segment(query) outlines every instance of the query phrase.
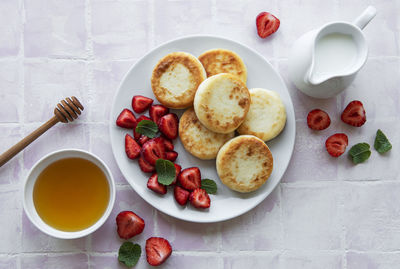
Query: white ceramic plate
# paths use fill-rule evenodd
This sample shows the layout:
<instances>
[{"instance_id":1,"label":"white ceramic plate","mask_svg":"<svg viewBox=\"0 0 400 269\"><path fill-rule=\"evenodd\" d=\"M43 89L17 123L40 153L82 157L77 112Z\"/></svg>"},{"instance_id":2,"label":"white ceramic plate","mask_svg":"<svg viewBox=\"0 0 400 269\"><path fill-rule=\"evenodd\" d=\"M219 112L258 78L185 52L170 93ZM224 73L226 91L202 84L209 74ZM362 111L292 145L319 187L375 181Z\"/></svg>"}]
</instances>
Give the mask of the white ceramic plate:
<instances>
[{"instance_id":1,"label":"white ceramic plate","mask_svg":"<svg viewBox=\"0 0 400 269\"><path fill-rule=\"evenodd\" d=\"M146 55L133 66L123 80L115 97L111 113L110 124L110 134L112 149L119 168L126 179L136 192L147 202L159 210L169 215L183 220L195 222L217 222L233 218L251 210L266 198L274 189L281 179L290 161L295 141L295 119L293 106L287 89L281 77L268 61L259 54L244 45L223 38L207 36L190 36L171 41L156 48ZM159 59L169 53L177 51L186 51L198 57L202 52L213 48L222 48L232 50L240 55L246 64L248 71L248 88L260 87L270 89L279 93L286 107L287 117L287 122L284 130L278 137L267 143L271 150L274 158L274 169L269 179L260 189L251 193L243 194L232 191L223 185L218 178L215 167L215 160L203 161L187 153L178 139L174 140L175 150L180 154L176 162L184 168L195 166L199 167L203 178L215 179L218 186L218 193L211 196L211 207L207 210L198 210L190 206L182 207L176 203L173 197L173 190L170 186L165 196L161 196L146 188L147 181L151 174L142 173L136 160L131 160L126 157L124 146L124 137L127 132L133 135L131 131L117 127L115 121L121 111L125 108L131 108L131 100L134 95L143 95L152 98L157 102L151 89L150 79L152 71ZM172 111L180 116L184 110Z\"/></svg>"}]
</instances>

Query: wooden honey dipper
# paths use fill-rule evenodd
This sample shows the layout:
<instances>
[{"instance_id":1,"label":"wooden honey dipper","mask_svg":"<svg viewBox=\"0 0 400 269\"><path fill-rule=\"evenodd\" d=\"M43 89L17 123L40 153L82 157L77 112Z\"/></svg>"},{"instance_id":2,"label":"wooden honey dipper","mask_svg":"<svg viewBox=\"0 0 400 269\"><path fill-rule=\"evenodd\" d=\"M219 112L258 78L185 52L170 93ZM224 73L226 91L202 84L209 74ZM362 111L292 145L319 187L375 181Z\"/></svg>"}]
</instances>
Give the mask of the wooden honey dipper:
<instances>
[{"instance_id":1,"label":"wooden honey dipper","mask_svg":"<svg viewBox=\"0 0 400 269\"><path fill-rule=\"evenodd\" d=\"M67 97L59 103L57 105L54 110L54 116L34 131L5 152L0 155L0 167L2 166L31 143L53 126L57 123L60 122L66 123L71 122L75 119L81 114L81 110L85 109L76 97L72 96L71 98Z\"/></svg>"}]
</instances>

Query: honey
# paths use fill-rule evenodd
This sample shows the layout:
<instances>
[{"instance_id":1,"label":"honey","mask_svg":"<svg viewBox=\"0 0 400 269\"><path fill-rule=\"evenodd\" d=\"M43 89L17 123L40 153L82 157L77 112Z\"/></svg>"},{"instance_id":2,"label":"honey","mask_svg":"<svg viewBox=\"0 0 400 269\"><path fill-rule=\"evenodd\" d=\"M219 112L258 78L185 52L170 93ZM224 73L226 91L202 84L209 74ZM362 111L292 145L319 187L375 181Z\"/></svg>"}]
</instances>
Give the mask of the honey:
<instances>
[{"instance_id":1,"label":"honey","mask_svg":"<svg viewBox=\"0 0 400 269\"><path fill-rule=\"evenodd\" d=\"M106 177L102 170L90 161L80 158L65 158L52 163L41 172L35 183L33 191L33 199L36 210L41 219L46 223L56 229L69 232L82 230L89 227L99 220L105 211L109 201L110 191L108 182Z\"/></svg>"}]
</instances>

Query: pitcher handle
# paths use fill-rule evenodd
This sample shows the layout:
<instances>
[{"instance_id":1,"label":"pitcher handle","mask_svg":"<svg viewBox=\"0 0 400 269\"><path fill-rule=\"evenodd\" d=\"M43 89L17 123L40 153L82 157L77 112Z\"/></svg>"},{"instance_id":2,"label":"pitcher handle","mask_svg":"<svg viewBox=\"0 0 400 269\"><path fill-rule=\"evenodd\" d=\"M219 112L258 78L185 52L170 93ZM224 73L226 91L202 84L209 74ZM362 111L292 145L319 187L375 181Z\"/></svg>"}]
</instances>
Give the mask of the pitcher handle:
<instances>
[{"instance_id":1,"label":"pitcher handle","mask_svg":"<svg viewBox=\"0 0 400 269\"><path fill-rule=\"evenodd\" d=\"M375 16L377 12L376 8L372 6L368 6L361 15L357 17L353 23L355 25L361 29L361 30L365 28L365 27Z\"/></svg>"}]
</instances>

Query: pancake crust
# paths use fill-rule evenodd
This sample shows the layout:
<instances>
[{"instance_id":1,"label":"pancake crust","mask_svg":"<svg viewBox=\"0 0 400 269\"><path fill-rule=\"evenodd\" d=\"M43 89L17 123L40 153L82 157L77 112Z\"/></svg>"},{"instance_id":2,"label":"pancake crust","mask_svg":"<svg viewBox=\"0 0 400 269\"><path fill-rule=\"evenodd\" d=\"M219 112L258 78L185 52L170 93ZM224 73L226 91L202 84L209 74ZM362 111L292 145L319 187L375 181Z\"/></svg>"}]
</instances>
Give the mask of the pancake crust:
<instances>
[{"instance_id":1,"label":"pancake crust","mask_svg":"<svg viewBox=\"0 0 400 269\"><path fill-rule=\"evenodd\" d=\"M190 108L184 112L180 119L179 124L179 136L182 143L186 150L196 157L206 160L209 159L215 159L220 148L229 140L234 137L234 132L226 134L222 134L213 132L208 129L201 124L196 115L193 108Z\"/></svg>"},{"instance_id":2,"label":"pancake crust","mask_svg":"<svg viewBox=\"0 0 400 269\"><path fill-rule=\"evenodd\" d=\"M158 101L166 107L179 109L180 108L186 108L192 106L194 97L197 89L200 84L206 77L206 73L200 61L194 56L185 52L174 52L165 56L158 62L153 71L151 79L151 84L153 92Z\"/></svg>"},{"instance_id":3,"label":"pancake crust","mask_svg":"<svg viewBox=\"0 0 400 269\"><path fill-rule=\"evenodd\" d=\"M276 92L260 88L249 89L251 97L251 102L249 111L242 125L238 129L239 134L247 134L256 136L265 141L271 140L281 133L285 126L286 122L286 113L284 105Z\"/></svg>"},{"instance_id":4,"label":"pancake crust","mask_svg":"<svg viewBox=\"0 0 400 269\"><path fill-rule=\"evenodd\" d=\"M267 181L271 174L273 169L273 157L267 145L260 139L254 136L248 135L243 135L234 138L227 142L220 150L217 155L216 164L217 172L222 183L231 189L240 192L249 192L257 190L259 188Z\"/></svg>"},{"instance_id":5,"label":"pancake crust","mask_svg":"<svg viewBox=\"0 0 400 269\"><path fill-rule=\"evenodd\" d=\"M218 74L223 73L229 73L238 76L245 84L247 80L247 69L243 61L238 54L232 51L224 49L213 49L205 52L199 56L199 60L203 65L206 71L208 77Z\"/></svg>"},{"instance_id":6,"label":"pancake crust","mask_svg":"<svg viewBox=\"0 0 400 269\"><path fill-rule=\"evenodd\" d=\"M245 118L249 109L250 103L250 94L245 84L237 77L230 74L224 73L222 74L218 74L208 78L200 84L195 96L194 103L194 109L199 120L204 126L214 132L221 133L229 133L235 130L241 125Z\"/></svg>"}]
</instances>

